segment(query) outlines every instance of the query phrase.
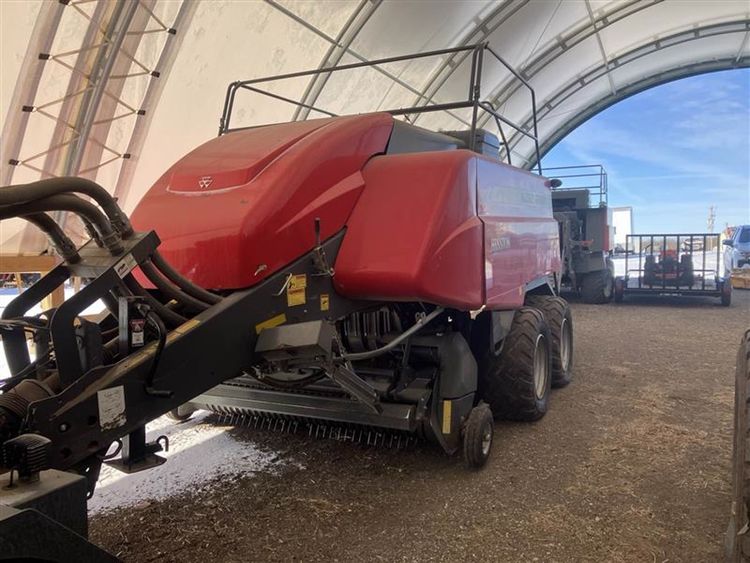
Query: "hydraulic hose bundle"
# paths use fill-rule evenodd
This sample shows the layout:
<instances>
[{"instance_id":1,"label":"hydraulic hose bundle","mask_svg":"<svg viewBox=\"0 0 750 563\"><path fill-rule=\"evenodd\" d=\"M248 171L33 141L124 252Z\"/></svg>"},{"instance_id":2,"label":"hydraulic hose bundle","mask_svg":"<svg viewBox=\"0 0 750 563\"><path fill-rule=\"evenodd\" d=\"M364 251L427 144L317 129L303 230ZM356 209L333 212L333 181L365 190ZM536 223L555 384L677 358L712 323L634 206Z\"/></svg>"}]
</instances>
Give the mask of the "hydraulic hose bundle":
<instances>
[{"instance_id":1,"label":"hydraulic hose bundle","mask_svg":"<svg viewBox=\"0 0 750 563\"><path fill-rule=\"evenodd\" d=\"M134 232L129 220L116 201L103 187L89 180L72 177L63 177L43 180L27 184L8 186L0 189L0 221L16 217L26 220L42 230L48 237L55 249L65 261L72 264L81 260L74 244L48 213L58 211L75 213L83 222L90 237L99 245L107 249L112 256L120 256L124 251L122 241L132 237ZM221 297L193 284L173 268L156 252L150 260L141 265L141 269L150 282L155 286L166 301L162 302L153 294L145 290L132 275L125 276L125 291L130 294L142 296L167 326L178 326L193 314L203 311L219 301ZM116 314L115 305L118 294L105 299L105 303L112 313ZM91 199L94 203L84 199L81 195Z\"/></svg>"},{"instance_id":2,"label":"hydraulic hose bundle","mask_svg":"<svg viewBox=\"0 0 750 563\"><path fill-rule=\"evenodd\" d=\"M0 221L17 217L27 221L43 231L66 264L74 265L83 261L79 251L50 213L61 211L72 213L81 219L91 239L115 258L126 255L127 240L136 235L127 216L112 196L101 186L86 179L65 177L0 188ZM150 395L169 396L169 391L154 388L153 378L169 329L177 326L221 300L219 296L195 285L170 266L155 250L151 258L140 263L141 271L158 291L147 291L130 272L122 278L122 283L104 292L100 297L111 314L120 321L120 299L125 298L140 298L148 321L158 336L157 348L145 386ZM44 366L50 363L54 349L51 340L42 355L12 375L0 389L0 444L19 432L30 403L61 391L64 386L57 371L45 371ZM37 324L29 324L28 319L13 318L10 308L5 311L0 329L15 330L24 323L26 332L49 331L53 317L34 319ZM102 354L110 361L129 352L118 347L117 327L101 332Z\"/></svg>"}]
</instances>

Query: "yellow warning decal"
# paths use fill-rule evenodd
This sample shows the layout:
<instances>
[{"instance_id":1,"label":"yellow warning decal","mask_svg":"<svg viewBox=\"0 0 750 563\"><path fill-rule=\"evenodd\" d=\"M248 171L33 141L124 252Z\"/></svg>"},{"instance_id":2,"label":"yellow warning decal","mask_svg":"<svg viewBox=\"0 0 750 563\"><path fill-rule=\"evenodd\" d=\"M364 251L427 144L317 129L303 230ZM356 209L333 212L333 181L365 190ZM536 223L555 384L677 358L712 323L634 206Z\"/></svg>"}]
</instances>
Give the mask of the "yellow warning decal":
<instances>
[{"instance_id":1,"label":"yellow warning decal","mask_svg":"<svg viewBox=\"0 0 750 563\"><path fill-rule=\"evenodd\" d=\"M187 321L181 325L172 330L168 335L166 343L168 344L174 341L193 329L199 325L201 321L196 319L192 319Z\"/></svg>"},{"instance_id":2,"label":"yellow warning decal","mask_svg":"<svg viewBox=\"0 0 750 563\"><path fill-rule=\"evenodd\" d=\"M304 305L306 302L306 284L307 286L306 274L300 274L298 275L292 275L287 286L287 302L289 307L300 305Z\"/></svg>"},{"instance_id":3,"label":"yellow warning decal","mask_svg":"<svg viewBox=\"0 0 750 563\"><path fill-rule=\"evenodd\" d=\"M451 434L452 403L450 400L443 400L443 405L442 434Z\"/></svg>"},{"instance_id":4,"label":"yellow warning decal","mask_svg":"<svg viewBox=\"0 0 750 563\"><path fill-rule=\"evenodd\" d=\"M320 310L323 311L328 311L329 309L329 295L327 294L321 294L320 297Z\"/></svg>"},{"instance_id":5,"label":"yellow warning decal","mask_svg":"<svg viewBox=\"0 0 750 563\"><path fill-rule=\"evenodd\" d=\"M283 313L276 316L270 318L256 325L255 328L256 334L258 334L263 330L267 328L272 328L284 324L287 320L286 315Z\"/></svg>"}]
</instances>

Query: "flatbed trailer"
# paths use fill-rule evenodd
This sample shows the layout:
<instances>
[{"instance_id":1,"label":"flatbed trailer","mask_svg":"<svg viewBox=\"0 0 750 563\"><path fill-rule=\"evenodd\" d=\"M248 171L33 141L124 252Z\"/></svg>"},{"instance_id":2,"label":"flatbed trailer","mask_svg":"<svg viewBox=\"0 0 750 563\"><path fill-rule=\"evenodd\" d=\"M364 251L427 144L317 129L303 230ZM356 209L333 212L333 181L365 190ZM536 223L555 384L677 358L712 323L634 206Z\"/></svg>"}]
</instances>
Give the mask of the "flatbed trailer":
<instances>
[{"instance_id":1,"label":"flatbed trailer","mask_svg":"<svg viewBox=\"0 0 750 563\"><path fill-rule=\"evenodd\" d=\"M709 233L686 233L670 234L659 233L627 235L624 262L624 274L616 276L614 296L617 303L622 302L625 295L642 294L705 296L719 297L722 305L727 306L731 304L731 283L720 275L721 251L720 235Z\"/></svg>"}]
</instances>

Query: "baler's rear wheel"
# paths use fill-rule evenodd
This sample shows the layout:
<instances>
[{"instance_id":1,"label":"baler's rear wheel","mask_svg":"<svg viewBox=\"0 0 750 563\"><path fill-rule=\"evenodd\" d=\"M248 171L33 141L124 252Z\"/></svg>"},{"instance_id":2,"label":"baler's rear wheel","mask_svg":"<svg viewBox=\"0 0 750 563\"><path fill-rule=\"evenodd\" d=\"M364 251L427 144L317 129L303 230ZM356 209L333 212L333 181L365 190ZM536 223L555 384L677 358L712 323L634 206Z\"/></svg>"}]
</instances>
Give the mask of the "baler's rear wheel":
<instances>
[{"instance_id":1,"label":"baler's rear wheel","mask_svg":"<svg viewBox=\"0 0 750 563\"><path fill-rule=\"evenodd\" d=\"M489 457L492 445L494 429L494 422L491 410L486 403L481 403L475 407L471 411L463 429L463 451L465 463L469 469L479 469L485 465Z\"/></svg>"},{"instance_id":2,"label":"baler's rear wheel","mask_svg":"<svg viewBox=\"0 0 750 563\"><path fill-rule=\"evenodd\" d=\"M511 328L505 339L500 357L490 355L480 373L480 384L483 394L483 398L489 405L495 417L521 421L532 421L540 419L546 413L551 389L551 337L549 328L541 311L531 307L521 307L515 313Z\"/></svg>"},{"instance_id":3,"label":"baler's rear wheel","mask_svg":"<svg viewBox=\"0 0 750 563\"><path fill-rule=\"evenodd\" d=\"M570 308L566 300L555 296L541 295L527 296L527 304L541 310L550 329L551 337L552 385L558 388L566 386L572 381L573 355L573 322Z\"/></svg>"},{"instance_id":4,"label":"baler's rear wheel","mask_svg":"<svg viewBox=\"0 0 750 563\"><path fill-rule=\"evenodd\" d=\"M733 459L732 484L732 501L730 519L725 541L726 553L726 560L735 563L750 563L750 535L748 513L750 506L750 463L747 459L750 451L750 331L746 331L738 354L736 368Z\"/></svg>"}]
</instances>

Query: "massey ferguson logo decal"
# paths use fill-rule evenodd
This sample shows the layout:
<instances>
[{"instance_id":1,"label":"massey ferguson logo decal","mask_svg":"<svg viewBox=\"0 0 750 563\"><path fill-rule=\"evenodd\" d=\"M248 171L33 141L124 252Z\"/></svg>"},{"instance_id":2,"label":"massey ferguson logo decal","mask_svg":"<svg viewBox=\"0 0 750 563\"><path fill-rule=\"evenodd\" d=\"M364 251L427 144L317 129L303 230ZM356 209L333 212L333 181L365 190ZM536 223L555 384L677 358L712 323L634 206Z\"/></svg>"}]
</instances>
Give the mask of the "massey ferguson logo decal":
<instances>
[{"instance_id":1,"label":"massey ferguson logo decal","mask_svg":"<svg viewBox=\"0 0 750 563\"><path fill-rule=\"evenodd\" d=\"M209 176L204 176L199 179L198 184L201 189L206 189L212 184L213 180L213 178Z\"/></svg>"}]
</instances>

